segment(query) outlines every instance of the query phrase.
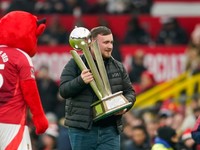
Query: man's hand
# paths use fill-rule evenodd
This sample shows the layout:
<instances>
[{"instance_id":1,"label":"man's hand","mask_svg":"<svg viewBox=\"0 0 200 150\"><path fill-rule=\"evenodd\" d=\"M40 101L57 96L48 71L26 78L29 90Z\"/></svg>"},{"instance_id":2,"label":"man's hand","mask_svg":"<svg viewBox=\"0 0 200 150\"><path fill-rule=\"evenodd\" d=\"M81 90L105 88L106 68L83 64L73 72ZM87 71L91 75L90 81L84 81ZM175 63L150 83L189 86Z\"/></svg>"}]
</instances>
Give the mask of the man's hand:
<instances>
[{"instance_id":1,"label":"man's hand","mask_svg":"<svg viewBox=\"0 0 200 150\"><path fill-rule=\"evenodd\" d=\"M85 69L84 69L81 74L81 77L86 84L91 83L89 82L93 81L93 76L91 72L89 71L91 70Z\"/></svg>"},{"instance_id":2,"label":"man's hand","mask_svg":"<svg viewBox=\"0 0 200 150\"><path fill-rule=\"evenodd\" d=\"M126 113L127 109L123 109L123 110L115 114L116 115L124 115L122 114Z\"/></svg>"}]
</instances>

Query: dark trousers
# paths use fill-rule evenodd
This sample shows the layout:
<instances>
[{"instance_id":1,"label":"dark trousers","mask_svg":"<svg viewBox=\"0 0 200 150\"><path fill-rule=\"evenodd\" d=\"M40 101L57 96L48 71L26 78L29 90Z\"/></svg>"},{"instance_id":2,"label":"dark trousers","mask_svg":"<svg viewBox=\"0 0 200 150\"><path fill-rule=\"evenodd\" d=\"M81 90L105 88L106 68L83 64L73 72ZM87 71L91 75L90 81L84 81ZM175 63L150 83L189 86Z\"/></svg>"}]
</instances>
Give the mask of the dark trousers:
<instances>
[{"instance_id":1,"label":"dark trousers","mask_svg":"<svg viewBox=\"0 0 200 150\"><path fill-rule=\"evenodd\" d=\"M117 128L113 126L105 127L96 127L96 126L91 129L92 130L88 130L73 128L69 127L69 136L72 148L72 150L120 150L120 137L116 129Z\"/></svg>"}]
</instances>

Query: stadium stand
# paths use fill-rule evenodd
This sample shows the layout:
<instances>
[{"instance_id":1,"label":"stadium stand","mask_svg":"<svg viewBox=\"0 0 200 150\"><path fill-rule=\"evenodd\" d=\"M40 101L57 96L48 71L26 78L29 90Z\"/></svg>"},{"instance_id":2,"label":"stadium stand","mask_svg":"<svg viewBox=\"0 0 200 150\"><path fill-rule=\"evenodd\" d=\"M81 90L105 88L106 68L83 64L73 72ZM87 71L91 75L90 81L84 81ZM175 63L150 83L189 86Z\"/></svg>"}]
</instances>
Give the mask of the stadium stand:
<instances>
[{"instance_id":1,"label":"stadium stand","mask_svg":"<svg viewBox=\"0 0 200 150\"><path fill-rule=\"evenodd\" d=\"M52 19L56 16L66 31L66 37L76 25L83 26L90 29L96 26L104 24L111 28L117 42L122 60L122 61L129 72L132 58L138 50L142 50L144 53L144 65L150 73L152 73L156 82L155 86L141 93L137 93L137 100L135 106L129 112L131 117L127 119L125 114L124 124L131 127L142 124L146 126L150 138L151 144L153 144L157 127L163 125L170 125L180 133L180 138L185 129L193 127L196 118L200 113L200 78L199 73L194 75L190 72L186 72L188 50L188 45L192 43L191 36L195 28L200 22L200 0L149 0L152 3L151 8L149 13L142 13L142 11L126 11L116 14L109 11L102 13L102 11L97 11L94 13L88 13L88 10L75 9L67 12L55 12L57 13L38 11L35 12L39 18L47 18L47 26L49 27ZM61 44L45 44L41 43L38 48L38 54L33 57L33 62L37 71L42 65L47 65L50 71L49 74L51 78L59 83L60 74L65 64L71 57L69 52L71 49L67 41L65 41ZM170 17L174 16L181 27L186 31L189 41L181 45L157 45L155 41L162 27L162 21L163 17ZM140 26L150 35L153 42L145 45L127 44L123 43L128 28L128 24L132 17L137 16ZM33 150L44 149L45 145L43 141L35 135L30 120L31 136L32 136ZM21 2L25 0L0 0L0 16L4 15L14 1ZM67 137L58 137L60 145L56 145L56 137L48 132L49 138L53 138L51 143L56 150L66 150L63 148L59 149L66 141ZM59 125L59 128L63 126L64 109L61 111L64 105L64 100L59 96L59 103L63 106L58 108L61 115L59 122L55 122ZM171 108L166 108L165 112L161 112L162 106L167 99L173 105L177 104L176 111L171 111ZM94 6L100 0L79 0L89 7ZM34 0L37 4L37 9L41 7L44 3L53 2L53 0ZM148 0L131 0L131 7L138 2L147 2ZM190 46L192 49L191 56L194 48L199 51L199 45ZM110 2L114 2L118 0L102 0L102 3ZM67 131L63 128L60 132L59 135ZM58 132L58 128L52 128L53 132ZM189 63L191 68L196 63ZM137 86L141 86L132 84L137 91ZM131 128L129 133L133 134ZM196 38L200 38L198 33ZM129 138L125 142L130 142ZM189 59L193 60L193 56ZM126 146L122 148L125 150ZM61 1L57 0L56 3Z\"/></svg>"}]
</instances>

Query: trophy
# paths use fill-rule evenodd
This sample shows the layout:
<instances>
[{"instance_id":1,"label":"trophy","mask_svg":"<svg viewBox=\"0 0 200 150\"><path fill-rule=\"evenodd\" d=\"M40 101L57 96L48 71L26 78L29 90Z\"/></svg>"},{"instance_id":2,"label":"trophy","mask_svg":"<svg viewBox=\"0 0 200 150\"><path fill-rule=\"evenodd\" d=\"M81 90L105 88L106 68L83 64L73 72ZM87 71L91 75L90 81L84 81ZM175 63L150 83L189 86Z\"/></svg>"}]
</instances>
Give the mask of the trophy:
<instances>
[{"instance_id":1,"label":"trophy","mask_svg":"<svg viewBox=\"0 0 200 150\"><path fill-rule=\"evenodd\" d=\"M96 121L105 118L118 112L132 105L132 103L127 100L122 94L122 91L117 92L112 94L111 89L107 75L102 56L101 52L98 45L98 41L96 40L95 42L91 42L91 35L90 31L86 28L82 27L75 27L70 34L69 41L70 45L75 49L70 51L71 54L81 71L87 68L81 58L77 52L77 50L81 50L86 59L87 62L90 70L93 75L94 79L93 81L89 83L91 87L95 93L98 98L98 100L91 105L91 106L93 110L93 120ZM89 47L91 47L96 50L94 50L94 59L93 57L90 51ZM94 61L94 60L95 57L97 64L97 66Z\"/></svg>"}]
</instances>

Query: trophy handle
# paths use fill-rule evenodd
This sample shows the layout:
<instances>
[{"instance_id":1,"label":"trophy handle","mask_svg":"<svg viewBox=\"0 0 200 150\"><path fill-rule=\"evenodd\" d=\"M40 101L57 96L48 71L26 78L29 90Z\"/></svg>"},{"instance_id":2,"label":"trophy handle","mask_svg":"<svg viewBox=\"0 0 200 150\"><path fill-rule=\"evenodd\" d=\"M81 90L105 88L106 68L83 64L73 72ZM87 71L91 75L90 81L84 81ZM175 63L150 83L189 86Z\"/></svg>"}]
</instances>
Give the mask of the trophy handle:
<instances>
[{"instance_id":1,"label":"trophy handle","mask_svg":"<svg viewBox=\"0 0 200 150\"><path fill-rule=\"evenodd\" d=\"M111 92L108 90L106 90L105 86L102 80L103 80L100 75L99 70L98 70L93 58L93 57L90 51L88 43L89 44L91 41L90 36L91 34L89 30L85 28L81 27L77 27L71 32L69 42L71 46L77 50L82 50L88 64L93 76L96 83L98 89L102 96L103 97L109 96ZM105 63L101 64L104 65L104 64ZM108 85L107 86L108 88Z\"/></svg>"},{"instance_id":2,"label":"trophy handle","mask_svg":"<svg viewBox=\"0 0 200 150\"><path fill-rule=\"evenodd\" d=\"M94 49L94 54L97 62L98 68L104 84L105 88L105 89L109 95L113 94L111 93L111 89L108 78L106 70L103 59L102 55L99 48L97 40L93 43L92 44L92 45Z\"/></svg>"},{"instance_id":3,"label":"trophy handle","mask_svg":"<svg viewBox=\"0 0 200 150\"><path fill-rule=\"evenodd\" d=\"M72 56L77 64L81 71L85 69L87 69L87 68L79 55L75 50L71 50L70 52ZM93 90L97 96L100 101L103 97L102 96L102 95L97 87L96 83L94 80L89 83Z\"/></svg>"},{"instance_id":4,"label":"trophy handle","mask_svg":"<svg viewBox=\"0 0 200 150\"><path fill-rule=\"evenodd\" d=\"M96 82L97 86L103 97L105 97L109 95L105 89L105 87L103 83L102 78L100 76L99 71L98 71L93 58L91 52L89 51L89 47L86 43L82 44L84 43L81 43L80 46L84 54L90 68Z\"/></svg>"}]
</instances>

